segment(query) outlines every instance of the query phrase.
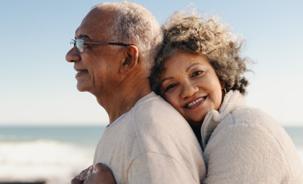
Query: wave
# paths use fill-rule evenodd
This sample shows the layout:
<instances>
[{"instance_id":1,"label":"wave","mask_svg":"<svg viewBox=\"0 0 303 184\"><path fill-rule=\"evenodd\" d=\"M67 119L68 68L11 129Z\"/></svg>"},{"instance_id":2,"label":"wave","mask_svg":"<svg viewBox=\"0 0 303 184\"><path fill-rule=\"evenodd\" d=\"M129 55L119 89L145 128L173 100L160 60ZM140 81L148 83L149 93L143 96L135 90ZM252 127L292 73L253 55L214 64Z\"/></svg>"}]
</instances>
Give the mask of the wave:
<instances>
[{"instance_id":1,"label":"wave","mask_svg":"<svg viewBox=\"0 0 303 184\"><path fill-rule=\"evenodd\" d=\"M49 184L65 184L70 183L70 179L88 166L92 164L93 152L94 148L84 147L79 145L49 140L36 140L34 141L25 141L21 142L11 141L0 141L0 181L22 181L45 180Z\"/></svg>"},{"instance_id":2,"label":"wave","mask_svg":"<svg viewBox=\"0 0 303 184\"><path fill-rule=\"evenodd\" d=\"M92 161L94 149L93 147L82 147L84 146L69 143L50 140L36 140L34 141L0 141L0 181L29 181L44 180L49 184L69 184L71 179L82 170L92 164ZM297 147L300 156L303 163L303 147Z\"/></svg>"},{"instance_id":3,"label":"wave","mask_svg":"<svg viewBox=\"0 0 303 184\"><path fill-rule=\"evenodd\" d=\"M303 164L303 147L300 147L298 148L297 149L302 162Z\"/></svg>"}]
</instances>

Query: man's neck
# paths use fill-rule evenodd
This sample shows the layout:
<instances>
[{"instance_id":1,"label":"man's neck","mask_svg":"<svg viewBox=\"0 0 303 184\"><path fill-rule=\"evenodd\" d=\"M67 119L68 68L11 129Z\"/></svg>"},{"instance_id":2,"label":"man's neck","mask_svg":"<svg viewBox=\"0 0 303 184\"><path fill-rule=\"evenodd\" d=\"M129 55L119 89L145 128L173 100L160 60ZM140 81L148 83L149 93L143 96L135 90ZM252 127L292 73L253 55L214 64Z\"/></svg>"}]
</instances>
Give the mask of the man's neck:
<instances>
[{"instance_id":1,"label":"man's neck","mask_svg":"<svg viewBox=\"0 0 303 184\"><path fill-rule=\"evenodd\" d=\"M135 105L137 101L151 92L151 90L148 84L142 82L140 83L132 83L135 85L124 87L120 86L120 88L110 94L106 97L98 98L97 96L97 99L100 105L104 107L107 112L109 116L110 122L111 123L113 122L123 114L127 112Z\"/></svg>"}]
</instances>

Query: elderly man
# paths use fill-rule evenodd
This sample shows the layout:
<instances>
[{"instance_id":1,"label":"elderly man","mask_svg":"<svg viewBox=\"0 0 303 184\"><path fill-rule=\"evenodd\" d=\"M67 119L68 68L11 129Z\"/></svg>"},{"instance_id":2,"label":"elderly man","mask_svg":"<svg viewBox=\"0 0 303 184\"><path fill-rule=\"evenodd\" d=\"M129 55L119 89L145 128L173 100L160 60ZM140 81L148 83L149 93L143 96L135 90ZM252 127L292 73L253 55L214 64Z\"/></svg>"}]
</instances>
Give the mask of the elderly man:
<instances>
[{"instance_id":1,"label":"elderly man","mask_svg":"<svg viewBox=\"0 0 303 184\"><path fill-rule=\"evenodd\" d=\"M185 120L169 105L151 91L148 78L157 48L161 41L161 35L160 26L151 14L142 6L128 2L120 3L105 3L96 5L86 16L76 31L73 43L74 47L67 53L66 60L73 63L76 71L77 87L79 91L87 91L96 96L98 103L107 111L110 121L96 149L94 163L104 163L111 168L118 183L136 183L140 184L179 183L199 183L204 176L205 168L200 147L191 129Z\"/></svg>"}]
</instances>

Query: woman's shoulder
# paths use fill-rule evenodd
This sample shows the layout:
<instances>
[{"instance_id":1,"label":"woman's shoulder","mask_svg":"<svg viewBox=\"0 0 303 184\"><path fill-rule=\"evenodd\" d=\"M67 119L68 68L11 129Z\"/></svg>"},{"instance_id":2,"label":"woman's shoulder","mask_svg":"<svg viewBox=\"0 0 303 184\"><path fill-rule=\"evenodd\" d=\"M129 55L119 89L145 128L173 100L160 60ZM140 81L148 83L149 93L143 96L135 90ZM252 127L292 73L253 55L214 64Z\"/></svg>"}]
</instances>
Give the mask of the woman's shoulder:
<instances>
[{"instance_id":1,"label":"woman's shoulder","mask_svg":"<svg viewBox=\"0 0 303 184\"><path fill-rule=\"evenodd\" d=\"M214 131L213 136L214 139L229 139L232 145L232 140L236 142L240 140L249 142L257 148L264 146L271 146L275 145L282 153L286 154L287 150L292 150L295 148L293 143L291 139L285 130L278 121L268 114L261 110L256 108L248 107L243 106L238 108L233 111L222 120ZM236 138L231 140L231 136Z\"/></svg>"},{"instance_id":2,"label":"woman's shoulder","mask_svg":"<svg viewBox=\"0 0 303 184\"><path fill-rule=\"evenodd\" d=\"M273 118L270 115L259 109L251 107L244 105L238 105L223 111L219 112L215 111L210 112L202 126L201 130L201 134L203 142L203 147L205 147L208 142L213 140L230 139L231 134L238 139L247 139L252 136L259 134L268 138L276 137L280 137L280 134L285 134L283 129L279 123Z\"/></svg>"},{"instance_id":3,"label":"woman's shoulder","mask_svg":"<svg viewBox=\"0 0 303 184\"><path fill-rule=\"evenodd\" d=\"M281 126L279 122L270 115L260 109L246 106L240 106L232 111L224 118L220 124L222 126L236 127L239 126L254 128L271 129L276 128L280 128Z\"/></svg>"},{"instance_id":4,"label":"woman's shoulder","mask_svg":"<svg viewBox=\"0 0 303 184\"><path fill-rule=\"evenodd\" d=\"M231 91L225 95L224 100L220 109L217 113L212 111L209 119L213 120L217 122L218 128L227 126L231 128L239 126L255 128L267 128L271 129L275 127L279 127L280 126L277 120L275 120L272 116L258 108L251 107L246 105L244 98L244 96L237 91ZM209 121L210 124L214 121Z\"/></svg>"},{"instance_id":5,"label":"woman's shoulder","mask_svg":"<svg viewBox=\"0 0 303 184\"><path fill-rule=\"evenodd\" d=\"M299 176L301 166L299 157L292 141L282 126L273 118L268 114L259 109L244 106L235 109L222 119L212 134L205 151L205 158L213 160L219 159L222 157L229 157L227 158L222 158L224 162L235 163L239 164L236 166L245 165L256 165L255 169L265 165L271 168L263 172L272 170L274 172L278 171L282 173L288 173L290 177L295 178Z\"/></svg>"},{"instance_id":6,"label":"woman's shoulder","mask_svg":"<svg viewBox=\"0 0 303 184\"><path fill-rule=\"evenodd\" d=\"M228 139L230 144L232 142L230 141L249 140L260 144L267 141L271 142L286 144L286 142L290 143L292 142L283 127L279 123L279 122L272 117L270 115L259 109L245 106L242 106L235 109L225 116L217 126L214 130L211 136L209 141L223 139ZM231 136L235 138L236 139L231 139Z\"/></svg>"}]
</instances>

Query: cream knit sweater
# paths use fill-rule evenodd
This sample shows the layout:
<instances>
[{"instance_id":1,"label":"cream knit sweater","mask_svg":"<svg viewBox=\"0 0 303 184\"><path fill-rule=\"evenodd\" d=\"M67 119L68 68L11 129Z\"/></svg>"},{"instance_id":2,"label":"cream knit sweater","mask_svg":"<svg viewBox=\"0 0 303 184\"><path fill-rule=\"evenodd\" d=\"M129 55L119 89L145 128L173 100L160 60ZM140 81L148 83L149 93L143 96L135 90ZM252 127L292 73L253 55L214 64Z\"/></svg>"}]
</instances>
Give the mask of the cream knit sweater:
<instances>
[{"instance_id":1,"label":"cream knit sweater","mask_svg":"<svg viewBox=\"0 0 303 184\"><path fill-rule=\"evenodd\" d=\"M204 158L208 169L206 179L203 183L212 184L299 184L303 184L303 171L302 164L295 147L292 141L283 128L273 119L268 115L256 109L250 108L244 105L243 96L237 91L232 91L225 95L224 100L219 112L214 110L209 112L206 117L201 128L202 143Z\"/></svg>"}]
</instances>

